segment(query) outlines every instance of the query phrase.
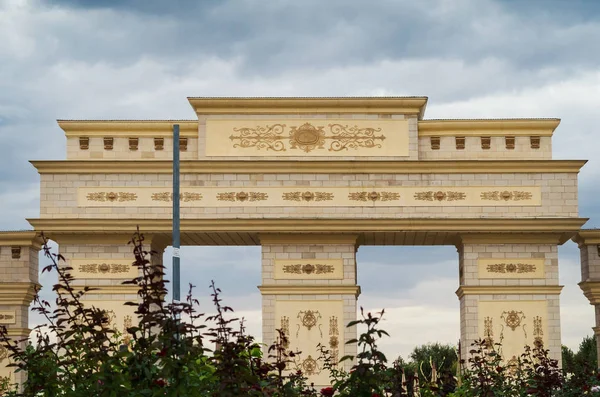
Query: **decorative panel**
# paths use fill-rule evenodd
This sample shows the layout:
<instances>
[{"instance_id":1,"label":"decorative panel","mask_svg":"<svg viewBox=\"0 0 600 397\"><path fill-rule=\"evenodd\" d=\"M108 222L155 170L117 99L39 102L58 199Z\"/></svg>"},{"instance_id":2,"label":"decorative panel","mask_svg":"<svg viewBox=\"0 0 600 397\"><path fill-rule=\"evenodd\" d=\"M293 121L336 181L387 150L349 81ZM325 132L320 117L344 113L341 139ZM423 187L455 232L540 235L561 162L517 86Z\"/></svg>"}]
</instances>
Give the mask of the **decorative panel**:
<instances>
[{"instance_id":1,"label":"decorative panel","mask_svg":"<svg viewBox=\"0 0 600 397\"><path fill-rule=\"evenodd\" d=\"M460 206L541 206L541 191L540 187L480 187L402 187L398 186L386 187L302 187L205 187L183 188L180 196L181 206L218 207L253 206L261 207L278 206L321 206L332 207L381 206L385 207ZM169 188L135 187L79 187L78 192L78 205L84 207L172 207L172 194Z\"/></svg>"},{"instance_id":2,"label":"decorative panel","mask_svg":"<svg viewBox=\"0 0 600 397\"><path fill-rule=\"evenodd\" d=\"M343 259L306 259L290 260L276 259L274 262L274 279L300 279L313 280L336 279L343 279Z\"/></svg>"},{"instance_id":3,"label":"decorative panel","mask_svg":"<svg viewBox=\"0 0 600 397\"><path fill-rule=\"evenodd\" d=\"M320 156L409 156L408 120L317 119L311 118L301 119L280 119L207 119L206 124L206 156L276 156L280 157L295 156L315 157Z\"/></svg>"},{"instance_id":4,"label":"decorative panel","mask_svg":"<svg viewBox=\"0 0 600 397\"><path fill-rule=\"evenodd\" d=\"M115 259L69 259L69 266L72 267L71 273L75 278L80 279L132 279L138 276L139 270L134 266L132 266L132 259L123 259L119 260Z\"/></svg>"},{"instance_id":5,"label":"decorative panel","mask_svg":"<svg viewBox=\"0 0 600 397\"><path fill-rule=\"evenodd\" d=\"M542 300L536 301L479 301L479 329L480 337L488 339L490 343L502 343L502 356L509 362L519 357L524 351L526 345L533 347L535 341L541 341L547 346L547 327L548 317L547 302Z\"/></svg>"},{"instance_id":6,"label":"decorative panel","mask_svg":"<svg viewBox=\"0 0 600 397\"><path fill-rule=\"evenodd\" d=\"M276 301L275 310L276 327L283 330L290 339L289 348L293 351L302 351L288 370L296 370L301 369L309 378L309 382L313 382L317 385L330 385L328 372L323 368L323 361L319 360L320 354L318 347L320 343L332 352L336 362L344 355L344 333L345 326L343 322L343 300L335 300L321 301L307 300L303 301Z\"/></svg>"},{"instance_id":7,"label":"decorative panel","mask_svg":"<svg viewBox=\"0 0 600 397\"><path fill-rule=\"evenodd\" d=\"M130 342L131 338L126 331L126 329L136 325L138 320L137 316L134 312L136 307L132 306L127 306L123 304L127 301L107 300L106 301L100 300L84 300L83 302L85 306L92 307L92 306L105 311L107 315L108 321L107 327L120 333L123 343L127 344Z\"/></svg>"},{"instance_id":8,"label":"decorative panel","mask_svg":"<svg viewBox=\"0 0 600 397\"><path fill-rule=\"evenodd\" d=\"M541 258L512 258L500 259L486 258L478 260L479 278L486 279L530 279L545 278L545 259Z\"/></svg>"},{"instance_id":9,"label":"decorative panel","mask_svg":"<svg viewBox=\"0 0 600 397\"><path fill-rule=\"evenodd\" d=\"M0 324L6 325L11 324L15 324L16 322L16 312L14 311L0 311Z\"/></svg>"}]
</instances>

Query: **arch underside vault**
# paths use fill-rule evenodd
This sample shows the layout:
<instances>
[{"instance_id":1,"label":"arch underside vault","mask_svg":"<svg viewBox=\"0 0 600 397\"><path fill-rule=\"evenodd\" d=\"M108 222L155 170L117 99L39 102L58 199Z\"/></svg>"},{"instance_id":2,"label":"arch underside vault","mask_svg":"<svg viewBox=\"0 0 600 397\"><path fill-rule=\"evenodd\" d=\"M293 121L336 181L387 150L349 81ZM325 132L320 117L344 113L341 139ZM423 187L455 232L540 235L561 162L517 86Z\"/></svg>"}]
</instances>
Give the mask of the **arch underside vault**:
<instances>
[{"instance_id":1,"label":"arch underside vault","mask_svg":"<svg viewBox=\"0 0 600 397\"><path fill-rule=\"evenodd\" d=\"M586 220L579 217L577 202L577 176L585 161L552 161L551 140L558 119L484 120L422 120L426 98L311 98L297 99L190 98L198 121L59 121L67 137L67 161L32 161L41 178L40 217L29 221L35 231L0 233L0 270L7 275L0 283L0 320L16 337L28 334L27 309L37 277L38 231L58 243L60 252L76 274L78 285L100 287L85 299L113 311L115 325L122 328L135 317L121 303L135 298L135 291L121 282L136 275L126 265L131 262L130 238L138 226L155 254L152 263L162 263L162 251L171 243L172 211L172 124L181 124L181 245L260 245L262 250L260 291L263 297L263 343L273 342L279 327L291 337L291 347L306 352L296 364L319 386L329 383L318 359L317 344L322 343L339 356L356 353L356 346L343 343L356 337L356 329L344 326L355 318L360 289L356 275L356 250L359 245L454 245L457 249L457 294L460 304L462 346L468 346L475 338L503 339L505 359L518 355L524 345L541 339L553 357L560 359L560 319L557 247L577 235ZM595 296L592 270L586 295ZM581 246L588 247L594 239L588 236Z\"/></svg>"}]
</instances>

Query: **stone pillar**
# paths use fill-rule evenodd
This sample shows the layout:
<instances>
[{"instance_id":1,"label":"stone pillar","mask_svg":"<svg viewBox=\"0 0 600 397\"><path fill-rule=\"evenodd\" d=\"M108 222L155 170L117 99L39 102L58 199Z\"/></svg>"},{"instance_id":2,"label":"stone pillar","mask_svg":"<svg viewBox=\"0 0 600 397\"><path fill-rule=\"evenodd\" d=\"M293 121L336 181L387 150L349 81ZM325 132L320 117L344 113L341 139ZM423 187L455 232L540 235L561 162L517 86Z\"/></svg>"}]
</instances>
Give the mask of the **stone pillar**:
<instances>
[{"instance_id":1,"label":"stone pillar","mask_svg":"<svg viewBox=\"0 0 600 397\"><path fill-rule=\"evenodd\" d=\"M322 387L330 384L329 375L322 367L317 346L320 343L332 351L338 359L345 355L356 355L356 345L345 345L346 341L356 338L356 327L346 328L347 323L356 319L356 303L360 290L356 278L356 261L357 235L300 235L281 234L277 235L260 235L262 249L262 284L259 288L263 296L263 342L268 346L274 342L277 336L276 329L282 329L290 339L290 349L303 352L291 369L301 369L315 385ZM353 363L346 362L344 366L347 371Z\"/></svg>"},{"instance_id":2,"label":"stone pillar","mask_svg":"<svg viewBox=\"0 0 600 397\"><path fill-rule=\"evenodd\" d=\"M42 243L40 238L36 237L36 232L0 232L0 325L6 327L11 338L16 341L27 339L31 331L29 327L29 307L34 297L36 288L39 288L38 279L38 264L39 252ZM14 368L7 368L9 352L0 345L0 378L9 378L11 383L17 383L22 384L27 377L23 372L14 373Z\"/></svg>"},{"instance_id":3,"label":"stone pillar","mask_svg":"<svg viewBox=\"0 0 600 397\"><path fill-rule=\"evenodd\" d=\"M580 249L581 271L581 281L579 285L590 304L594 306L595 310L595 326L592 328L596 337L598 356L600 358L600 230L586 230L580 232L574 239L578 244ZM595 364L600 368L599 362Z\"/></svg>"},{"instance_id":4,"label":"stone pillar","mask_svg":"<svg viewBox=\"0 0 600 397\"><path fill-rule=\"evenodd\" d=\"M131 264L136 260L133 253L133 245L127 243L131 240L131 235L64 235L56 237L59 244L59 250L65 259L64 265L72 267L71 273L75 278L74 285L77 289L87 287L99 288L84 295L83 302L108 311L112 327L122 333L124 343L128 340L125 329L136 324L137 318L134 306L124 306L125 302L138 302L137 285L122 285L124 281L131 280L139 275L138 269ZM166 244L153 241L152 236L144 236L144 250L157 252L150 257L151 264L162 264L162 258Z\"/></svg>"},{"instance_id":5,"label":"stone pillar","mask_svg":"<svg viewBox=\"0 0 600 397\"><path fill-rule=\"evenodd\" d=\"M458 247L459 255L459 272L460 286L457 292L460 302L462 359L467 359L471 343L477 339L488 338L492 343L502 343L502 356L509 362L523 353L525 344L533 347L535 341L541 341L549 351L552 358L561 361L561 338L559 296L562 286L558 286L558 264L557 241L518 235L506 236L464 235Z\"/></svg>"}]
</instances>

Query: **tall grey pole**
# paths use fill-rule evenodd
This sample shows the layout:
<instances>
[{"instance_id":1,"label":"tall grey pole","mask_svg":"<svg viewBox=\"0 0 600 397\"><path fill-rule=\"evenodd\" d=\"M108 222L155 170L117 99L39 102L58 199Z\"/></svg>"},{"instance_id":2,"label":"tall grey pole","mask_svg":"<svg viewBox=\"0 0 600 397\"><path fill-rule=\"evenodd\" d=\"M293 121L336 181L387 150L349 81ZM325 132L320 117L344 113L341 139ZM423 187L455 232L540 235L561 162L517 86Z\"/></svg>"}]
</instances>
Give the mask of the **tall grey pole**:
<instances>
[{"instance_id":1,"label":"tall grey pole","mask_svg":"<svg viewBox=\"0 0 600 397\"><path fill-rule=\"evenodd\" d=\"M179 125L175 124L173 127L173 200L173 229L172 233L173 257L173 301L180 301L180 142Z\"/></svg>"}]
</instances>

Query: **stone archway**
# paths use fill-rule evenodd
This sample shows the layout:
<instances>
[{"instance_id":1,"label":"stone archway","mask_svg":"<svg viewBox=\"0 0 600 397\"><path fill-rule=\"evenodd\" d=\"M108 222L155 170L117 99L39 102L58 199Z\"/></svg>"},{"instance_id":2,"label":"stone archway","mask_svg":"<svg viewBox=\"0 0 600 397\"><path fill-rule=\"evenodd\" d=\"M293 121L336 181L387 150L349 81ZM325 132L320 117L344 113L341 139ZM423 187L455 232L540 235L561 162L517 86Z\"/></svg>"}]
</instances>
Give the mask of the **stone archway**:
<instances>
[{"instance_id":1,"label":"stone archway","mask_svg":"<svg viewBox=\"0 0 600 397\"><path fill-rule=\"evenodd\" d=\"M171 238L171 125L180 124L182 245L262 245L263 341L272 342L276 328L284 328L297 346L310 353L315 341L324 342L341 355L355 353L355 346L342 343L355 337L357 331L343 326L356 317L356 300L361 291L356 276L356 248L360 245L451 245L457 246L457 292L461 308L461 341L463 346L480 337L503 338L507 359L538 338L560 359L560 325L557 247L577 233L586 220L577 215L577 175L584 162L552 160L551 137L559 121L544 119L489 120L422 120L427 98L189 98L198 120L188 121L58 121L67 136L67 161L32 161L41 176L40 218L29 220L35 231L43 231L60 245L60 250L84 285L98 286L103 290L87 298L114 311L116 324L123 324L130 315L120 305L136 293L119 283L132 275L126 267L129 235L138 225L155 251L162 253ZM9 273L21 268L19 281L1 280L0 311L23 313L19 325L4 322L12 329L27 329L27 287L35 284L37 262L29 258L26 265L7 255L15 249L33 251L36 246L35 232L0 234L0 268ZM311 353L298 364L319 384L326 381ZM153 260L163 261L159 253Z\"/></svg>"}]
</instances>

